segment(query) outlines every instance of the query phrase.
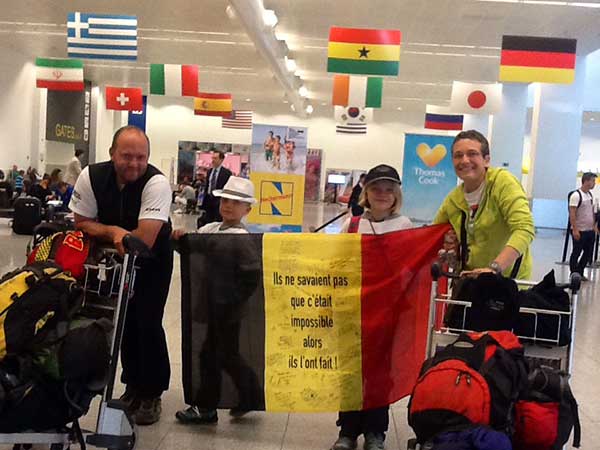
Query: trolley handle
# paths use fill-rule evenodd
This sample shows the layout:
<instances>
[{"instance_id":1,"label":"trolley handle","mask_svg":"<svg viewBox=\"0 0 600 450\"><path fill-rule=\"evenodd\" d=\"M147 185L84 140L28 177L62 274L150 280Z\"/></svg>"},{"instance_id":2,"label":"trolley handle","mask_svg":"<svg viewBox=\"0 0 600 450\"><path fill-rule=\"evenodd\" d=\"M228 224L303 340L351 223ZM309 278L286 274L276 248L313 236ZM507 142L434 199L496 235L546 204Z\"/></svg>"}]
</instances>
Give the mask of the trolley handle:
<instances>
[{"instance_id":1,"label":"trolley handle","mask_svg":"<svg viewBox=\"0 0 600 450\"><path fill-rule=\"evenodd\" d=\"M431 275L434 281L438 281L442 277L452 278L456 279L461 277L460 272L447 272L443 270L441 264L438 262L434 262L431 267ZM576 293L580 290L581 284L581 276L577 273L571 274L569 283L557 283L556 287L564 289L569 288L572 293Z\"/></svg>"},{"instance_id":2,"label":"trolley handle","mask_svg":"<svg viewBox=\"0 0 600 450\"><path fill-rule=\"evenodd\" d=\"M150 258L152 255L151 251L147 245L140 239L131 234L128 234L123 237L123 245L127 253L131 254L132 256L144 258Z\"/></svg>"}]
</instances>

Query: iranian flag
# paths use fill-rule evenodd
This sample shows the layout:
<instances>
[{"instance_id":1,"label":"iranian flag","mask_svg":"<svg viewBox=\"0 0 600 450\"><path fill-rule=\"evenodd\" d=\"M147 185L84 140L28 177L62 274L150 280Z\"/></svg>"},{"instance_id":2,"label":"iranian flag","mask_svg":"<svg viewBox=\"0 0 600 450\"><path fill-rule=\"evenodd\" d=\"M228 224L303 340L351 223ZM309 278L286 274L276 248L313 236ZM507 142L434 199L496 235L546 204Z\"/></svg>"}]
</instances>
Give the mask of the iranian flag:
<instances>
[{"instance_id":1,"label":"iranian flag","mask_svg":"<svg viewBox=\"0 0 600 450\"><path fill-rule=\"evenodd\" d=\"M39 88L46 88L50 90L71 91L80 91L84 90L83 64L82 60L68 59L40 58L36 58L36 86Z\"/></svg>"},{"instance_id":2,"label":"iranian flag","mask_svg":"<svg viewBox=\"0 0 600 450\"><path fill-rule=\"evenodd\" d=\"M186 96L195 97L198 93L198 65L159 64L151 64L150 69L150 95L180 96Z\"/></svg>"}]
</instances>

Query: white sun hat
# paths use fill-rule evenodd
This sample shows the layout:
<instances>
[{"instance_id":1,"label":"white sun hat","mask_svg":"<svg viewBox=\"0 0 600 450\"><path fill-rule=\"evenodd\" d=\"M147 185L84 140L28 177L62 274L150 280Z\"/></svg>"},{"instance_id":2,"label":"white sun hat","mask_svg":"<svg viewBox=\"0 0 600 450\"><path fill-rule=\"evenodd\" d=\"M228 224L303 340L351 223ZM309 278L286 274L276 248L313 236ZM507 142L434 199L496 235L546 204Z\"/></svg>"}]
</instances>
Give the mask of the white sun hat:
<instances>
[{"instance_id":1,"label":"white sun hat","mask_svg":"<svg viewBox=\"0 0 600 450\"><path fill-rule=\"evenodd\" d=\"M254 185L250 180L239 177L231 176L223 188L224 189L214 190L213 195L217 197L222 197L252 204L256 203L256 199L254 197Z\"/></svg>"}]
</instances>

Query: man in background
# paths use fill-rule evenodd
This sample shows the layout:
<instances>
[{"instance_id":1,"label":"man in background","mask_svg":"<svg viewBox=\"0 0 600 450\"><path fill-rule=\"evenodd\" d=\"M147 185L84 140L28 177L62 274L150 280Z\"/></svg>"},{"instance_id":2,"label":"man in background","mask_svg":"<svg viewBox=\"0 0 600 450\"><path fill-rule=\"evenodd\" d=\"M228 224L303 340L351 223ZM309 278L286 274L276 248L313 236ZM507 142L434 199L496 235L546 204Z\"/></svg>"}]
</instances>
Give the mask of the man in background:
<instances>
[{"instance_id":1,"label":"man in background","mask_svg":"<svg viewBox=\"0 0 600 450\"><path fill-rule=\"evenodd\" d=\"M569 197L569 220L572 230L573 244L573 248L569 263L571 273L577 273L582 276L583 281L588 281L584 274L584 269L592 261L595 236L598 231L595 221L593 196L591 192L595 185L596 174L589 172L585 172L582 176L580 188L572 192Z\"/></svg>"},{"instance_id":2,"label":"man in background","mask_svg":"<svg viewBox=\"0 0 600 450\"><path fill-rule=\"evenodd\" d=\"M230 170L223 166L223 162L225 158L225 155L222 151L212 150L212 166L208 173L204 191L205 193L202 205L202 209L206 212L202 218L203 224L220 221L222 221L222 218L219 212L219 197L213 196L213 191L222 189L232 174Z\"/></svg>"},{"instance_id":3,"label":"man in background","mask_svg":"<svg viewBox=\"0 0 600 450\"><path fill-rule=\"evenodd\" d=\"M64 181L70 185L74 186L82 170L80 159L79 159L84 152L84 150L80 149L76 149L73 157L67 165L65 175Z\"/></svg>"}]
</instances>

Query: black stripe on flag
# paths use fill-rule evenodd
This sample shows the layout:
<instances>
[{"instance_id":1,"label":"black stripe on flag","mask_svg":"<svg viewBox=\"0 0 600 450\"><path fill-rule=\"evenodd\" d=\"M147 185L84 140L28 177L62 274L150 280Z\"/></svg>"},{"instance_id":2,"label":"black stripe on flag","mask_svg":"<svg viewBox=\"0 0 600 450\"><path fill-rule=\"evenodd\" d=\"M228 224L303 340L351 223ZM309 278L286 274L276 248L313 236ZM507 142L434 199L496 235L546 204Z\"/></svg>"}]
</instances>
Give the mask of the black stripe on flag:
<instances>
[{"instance_id":1,"label":"black stripe on flag","mask_svg":"<svg viewBox=\"0 0 600 450\"><path fill-rule=\"evenodd\" d=\"M577 39L553 38L525 36L518 36L504 35L502 41L502 50L530 51L545 52L568 53L576 54Z\"/></svg>"},{"instance_id":2,"label":"black stripe on flag","mask_svg":"<svg viewBox=\"0 0 600 450\"><path fill-rule=\"evenodd\" d=\"M367 125L363 123L351 124L353 123L348 123L344 125L336 125L336 132L342 134L367 134Z\"/></svg>"}]
</instances>

